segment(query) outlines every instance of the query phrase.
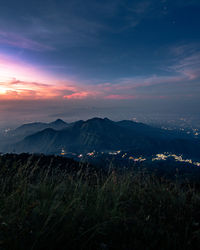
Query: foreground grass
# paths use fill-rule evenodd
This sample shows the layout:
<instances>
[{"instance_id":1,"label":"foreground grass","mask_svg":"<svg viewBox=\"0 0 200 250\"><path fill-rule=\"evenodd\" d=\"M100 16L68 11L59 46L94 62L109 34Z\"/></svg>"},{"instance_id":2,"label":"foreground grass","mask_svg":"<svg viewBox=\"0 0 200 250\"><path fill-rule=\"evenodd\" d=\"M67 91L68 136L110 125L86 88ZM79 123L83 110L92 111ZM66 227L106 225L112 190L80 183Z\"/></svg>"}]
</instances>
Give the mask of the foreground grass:
<instances>
[{"instance_id":1,"label":"foreground grass","mask_svg":"<svg viewBox=\"0 0 200 250\"><path fill-rule=\"evenodd\" d=\"M198 249L200 242L200 192L187 184L181 186L175 182L160 179L144 172L132 171L121 173L112 171L108 174L89 173L84 167L72 172L49 168L38 168L40 159L34 161L29 157L24 161L13 161L11 156L11 160L0 161L0 249L26 250L83 249L187 249Z\"/></svg>"}]
</instances>

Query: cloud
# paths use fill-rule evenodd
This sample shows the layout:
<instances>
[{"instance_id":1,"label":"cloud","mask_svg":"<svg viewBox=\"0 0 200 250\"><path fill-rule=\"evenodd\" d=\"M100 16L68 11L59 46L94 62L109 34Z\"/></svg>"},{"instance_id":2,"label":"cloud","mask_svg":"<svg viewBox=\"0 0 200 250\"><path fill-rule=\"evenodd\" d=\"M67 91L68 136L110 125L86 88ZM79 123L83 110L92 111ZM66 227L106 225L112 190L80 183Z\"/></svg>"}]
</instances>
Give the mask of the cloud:
<instances>
[{"instance_id":1,"label":"cloud","mask_svg":"<svg viewBox=\"0 0 200 250\"><path fill-rule=\"evenodd\" d=\"M85 83L80 80L72 81L67 80L61 81L54 79L49 75L45 75L44 72L38 70L34 67L25 64L21 64L14 60L0 56L0 96L2 100L29 100L43 100L45 99L69 101L74 100L92 100L96 99L101 100L131 100L141 98L160 98L168 95L168 88L173 88L175 93L181 92L184 96L184 89L188 90L187 85L191 88L190 92L192 93L192 87L196 81L200 78L200 51L195 47L191 45L182 45L180 46L176 46L170 50L170 64L166 66L162 75L158 74L135 76L115 79L109 82L103 82L99 81L94 83ZM181 91L181 86L185 87Z\"/></svg>"},{"instance_id":2,"label":"cloud","mask_svg":"<svg viewBox=\"0 0 200 250\"><path fill-rule=\"evenodd\" d=\"M102 83L96 86L102 91L102 95L106 99L118 100L127 99L127 100L141 98L145 99L155 98L160 99L173 97L194 97L200 94L195 92L197 89L197 83L200 79L200 51L197 45L191 44L186 45L176 46L170 49L170 56L169 65L165 66L162 70L163 71L162 75L158 74L155 74L147 76L143 75L135 77L129 77L117 79L110 82Z\"/></svg>"},{"instance_id":3,"label":"cloud","mask_svg":"<svg viewBox=\"0 0 200 250\"><path fill-rule=\"evenodd\" d=\"M82 92L73 93L68 95L65 95L64 98L67 99L84 99L90 96L91 94L91 93L86 91L82 91Z\"/></svg>"},{"instance_id":4,"label":"cloud","mask_svg":"<svg viewBox=\"0 0 200 250\"><path fill-rule=\"evenodd\" d=\"M24 3L25 7L27 4L27 13L22 16L20 15L21 11L20 5L16 4L13 8L15 8L15 16L11 11L3 12L0 8L0 44L3 44L23 49L38 51L46 51L61 50L67 47L76 47L81 45L88 46L94 46L103 40L103 34L106 32L120 32L128 28L133 28L139 25L144 18L155 17L155 13L153 11L155 8L155 3L149 0L131 1L131 4L120 0L112 0L104 2L95 1L78 1L62 1L59 5L57 1L42 1L40 4L40 8L36 9L35 5L31 6L30 2ZM123 11L124 15L121 15L121 11Z\"/></svg>"},{"instance_id":5,"label":"cloud","mask_svg":"<svg viewBox=\"0 0 200 250\"><path fill-rule=\"evenodd\" d=\"M0 31L0 44L8 45L11 46L19 48L32 50L37 51L44 51L55 50L53 47L39 42L37 41L32 40L21 35L17 34L13 32L8 32Z\"/></svg>"},{"instance_id":6,"label":"cloud","mask_svg":"<svg viewBox=\"0 0 200 250\"><path fill-rule=\"evenodd\" d=\"M70 96L73 95L78 88L76 86L68 85L56 85L50 85L37 82L32 82L22 81L15 79L9 82L1 82L0 85L0 94L1 100L24 100L26 99L33 100L54 99L63 98L68 95Z\"/></svg>"},{"instance_id":7,"label":"cloud","mask_svg":"<svg viewBox=\"0 0 200 250\"><path fill-rule=\"evenodd\" d=\"M171 49L171 53L173 57L173 63L170 67L169 65L169 70L173 71L182 75L189 80L194 80L200 77L200 49L199 45L195 44L181 44L183 45L176 46Z\"/></svg>"},{"instance_id":8,"label":"cloud","mask_svg":"<svg viewBox=\"0 0 200 250\"><path fill-rule=\"evenodd\" d=\"M21 5L13 3L15 10L15 15L9 8L5 13L4 8L0 8L0 44L2 44L18 48L36 51L48 51L61 50L67 47L73 47L83 45L88 46L88 43L92 45L99 40L98 35L101 30L105 28L104 23L102 20L102 14L107 11L105 5L101 4L96 8L96 1L92 2L72 1L63 1L59 4L55 1L43 1L40 3L40 9L37 5L30 3L23 3L26 8L27 12L21 15ZM91 17L90 13L96 13L95 17Z\"/></svg>"},{"instance_id":9,"label":"cloud","mask_svg":"<svg viewBox=\"0 0 200 250\"><path fill-rule=\"evenodd\" d=\"M147 76L124 78L116 80L116 82L108 82L95 85L89 84L86 85L78 82L73 84L69 82L63 82L57 83L53 85L36 82L21 81L17 79L12 79L14 80L8 82L0 83L0 93L1 99L9 100L17 99L26 100L24 99L37 100L49 99L56 100L79 100L83 99L87 100L92 99L97 99L101 100L105 99L110 100L128 100L140 98L144 98L148 99L153 97L154 98L163 98L167 95L166 88L168 88L169 84L174 87L176 83L179 84L180 89L184 82L191 81L197 78L195 74L193 77L184 71L184 74L180 73L175 76L168 75L164 76L155 75L151 76ZM153 88L155 93L149 92L149 88ZM156 89L162 92L156 96ZM158 88L159 85L163 88Z\"/></svg>"},{"instance_id":10,"label":"cloud","mask_svg":"<svg viewBox=\"0 0 200 250\"><path fill-rule=\"evenodd\" d=\"M116 100L124 100L135 99L136 97L132 95L124 95L116 94L112 94L104 97L105 99Z\"/></svg>"}]
</instances>

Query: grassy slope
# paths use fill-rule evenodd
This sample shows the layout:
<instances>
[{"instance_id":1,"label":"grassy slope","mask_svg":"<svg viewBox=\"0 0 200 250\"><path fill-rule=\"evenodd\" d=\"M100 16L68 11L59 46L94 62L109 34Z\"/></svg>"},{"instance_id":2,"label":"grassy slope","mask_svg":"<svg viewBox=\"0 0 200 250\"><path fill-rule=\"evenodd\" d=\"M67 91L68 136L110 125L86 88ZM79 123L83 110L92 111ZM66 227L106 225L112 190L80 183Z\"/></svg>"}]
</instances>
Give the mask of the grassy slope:
<instances>
[{"instance_id":1,"label":"grassy slope","mask_svg":"<svg viewBox=\"0 0 200 250\"><path fill-rule=\"evenodd\" d=\"M8 156L0 157L0 249L26 250L55 249L140 249L197 249L200 242L200 192L188 185L181 187L175 182L164 180L142 172L135 172L117 173L113 171L105 175L88 170L86 165L79 166L74 162L66 159L63 164L61 158L56 158L24 155L20 156Z\"/></svg>"}]
</instances>

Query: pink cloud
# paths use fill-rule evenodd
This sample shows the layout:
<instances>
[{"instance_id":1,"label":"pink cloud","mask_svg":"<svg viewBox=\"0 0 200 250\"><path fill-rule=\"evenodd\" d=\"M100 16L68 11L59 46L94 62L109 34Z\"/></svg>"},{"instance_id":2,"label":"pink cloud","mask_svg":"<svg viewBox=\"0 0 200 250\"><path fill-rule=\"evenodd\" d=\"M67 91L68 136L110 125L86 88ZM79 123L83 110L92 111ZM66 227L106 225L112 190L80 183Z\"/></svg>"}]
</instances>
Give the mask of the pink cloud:
<instances>
[{"instance_id":1,"label":"pink cloud","mask_svg":"<svg viewBox=\"0 0 200 250\"><path fill-rule=\"evenodd\" d=\"M164 76L156 75L136 77L124 78L119 79L112 82L107 82L96 84L84 84L80 82L74 82L66 80L60 81L55 77L50 75L48 73L44 72L32 65L27 64L7 56L0 54L0 96L1 100L27 100L51 99L64 100L62 99L71 100L93 99L106 100L123 100L142 99L159 98L161 99L166 98L165 88L161 87L170 84L175 84L181 87L181 83L185 83L197 79L200 75L198 67L193 65L194 60L198 64L198 62L200 55L190 56L177 62L168 69L168 74ZM160 85L159 91L161 90L157 96L155 95L156 89ZM153 86L155 92L153 93L151 88L147 87Z\"/></svg>"},{"instance_id":2,"label":"pink cloud","mask_svg":"<svg viewBox=\"0 0 200 250\"><path fill-rule=\"evenodd\" d=\"M20 99L48 99L63 98L63 96L67 94L70 95L74 93L74 91L77 91L77 87L73 86L61 85L55 85L45 84L38 82L32 82L16 80L15 78L15 80L8 82L0 82L0 95L1 99L7 100Z\"/></svg>"},{"instance_id":3,"label":"pink cloud","mask_svg":"<svg viewBox=\"0 0 200 250\"><path fill-rule=\"evenodd\" d=\"M73 94L65 95L64 98L67 99L83 99L87 98L90 94L89 92L83 91L84 92L71 93Z\"/></svg>"},{"instance_id":4,"label":"pink cloud","mask_svg":"<svg viewBox=\"0 0 200 250\"><path fill-rule=\"evenodd\" d=\"M22 36L14 33L12 32L8 32L0 31L0 44L5 44L10 46L14 46L14 47L26 49L38 51L50 50L54 50L54 48L45 44L37 42L33 40Z\"/></svg>"},{"instance_id":5,"label":"pink cloud","mask_svg":"<svg viewBox=\"0 0 200 250\"><path fill-rule=\"evenodd\" d=\"M59 100L66 99L71 100L75 99L79 99L94 98L101 95L101 93L93 90L92 88L89 89L86 85L85 88L84 88L78 84L74 83L73 85L69 82L60 82L62 83L57 82L57 83L53 85L51 84L46 84L38 82L24 81L14 79L10 81L8 81L0 82L0 96L1 100L24 100L28 99L32 100L47 99L55 99Z\"/></svg>"},{"instance_id":6,"label":"pink cloud","mask_svg":"<svg viewBox=\"0 0 200 250\"><path fill-rule=\"evenodd\" d=\"M122 78L117 81L113 83L107 83L99 84L95 87L99 89L104 93L107 94L118 94L123 95L128 97L133 95L129 94L132 92L134 97L140 88L142 88L146 87L166 84L183 82L183 81L196 79L198 75L194 72L192 70L188 70L183 73L185 74L176 72L176 76L172 76L168 75L164 76L155 75L151 76L133 77L127 78Z\"/></svg>"},{"instance_id":7,"label":"pink cloud","mask_svg":"<svg viewBox=\"0 0 200 250\"><path fill-rule=\"evenodd\" d=\"M32 65L27 64L20 61L12 57L0 54L0 98L5 100L18 99L46 99L59 98L63 99L63 97L66 99L81 99L96 95L91 86L88 90L88 86L83 87L79 83L72 81L64 80L66 81L60 81L55 77L50 75L46 72L44 72Z\"/></svg>"}]
</instances>

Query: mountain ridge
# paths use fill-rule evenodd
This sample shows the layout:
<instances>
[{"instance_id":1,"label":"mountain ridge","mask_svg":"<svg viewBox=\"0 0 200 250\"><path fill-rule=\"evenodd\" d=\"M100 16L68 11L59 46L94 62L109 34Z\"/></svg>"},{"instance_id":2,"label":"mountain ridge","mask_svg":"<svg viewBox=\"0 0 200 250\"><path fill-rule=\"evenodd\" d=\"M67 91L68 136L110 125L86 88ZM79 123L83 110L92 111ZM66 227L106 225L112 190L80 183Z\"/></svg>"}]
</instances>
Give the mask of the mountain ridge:
<instances>
[{"instance_id":1,"label":"mountain ridge","mask_svg":"<svg viewBox=\"0 0 200 250\"><path fill-rule=\"evenodd\" d=\"M100 118L96 117L85 121L79 121L72 123L60 130L56 130L52 128L48 128L28 136L19 142L9 147L9 151L20 152L43 153L48 154L52 153L58 154L63 148L67 151L76 153L89 152L94 150L98 151L122 149L123 150L133 150L136 152L152 153L164 151L177 152L200 157L199 155L200 149L200 142L197 140L188 139L183 137L179 137L179 134L165 131L165 130L155 128L144 124L126 120L118 122L113 121L106 118Z\"/></svg>"}]
</instances>

